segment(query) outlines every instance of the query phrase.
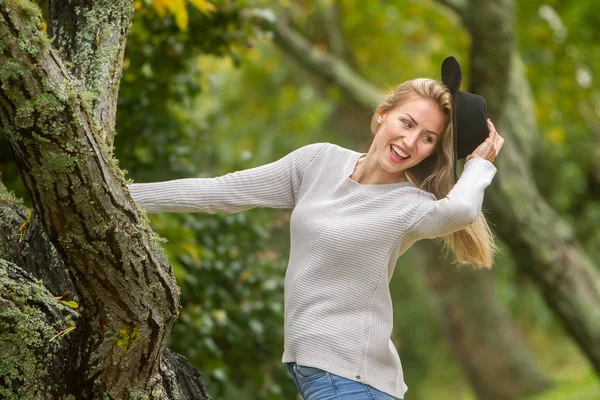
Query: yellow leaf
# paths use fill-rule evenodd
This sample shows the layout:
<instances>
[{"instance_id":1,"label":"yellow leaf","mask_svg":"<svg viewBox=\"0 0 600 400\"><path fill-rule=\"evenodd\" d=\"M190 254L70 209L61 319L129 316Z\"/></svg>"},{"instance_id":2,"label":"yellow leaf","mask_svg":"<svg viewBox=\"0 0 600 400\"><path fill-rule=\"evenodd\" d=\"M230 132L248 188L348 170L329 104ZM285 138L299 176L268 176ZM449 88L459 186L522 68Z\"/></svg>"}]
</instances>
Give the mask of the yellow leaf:
<instances>
[{"instance_id":1,"label":"yellow leaf","mask_svg":"<svg viewBox=\"0 0 600 400\"><path fill-rule=\"evenodd\" d=\"M60 302L74 309L78 308L78 303L74 301L65 301L61 300Z\"/></svg>"},{"instance_id":2,"label":"yellow leaf","mask_svg":"<svg viewBox=\"0 0 600 400\"><path fill-rule=\"evenodd\" d=\"M154 0L153 2L153 6L155 10L160 17L164 17L166 15L166 11L170 4L169 0Z\"/></svg>"},{"instance_id":3,"label":"yellow leaf","mask_svg":"<svg viewBox=\"0 0 600 400\"><path fill-rule=\"evenodd\" d=\"M142 1L138 0L135 0L134 3L134 9L137 10L141 9L143 6L143 5Z\"/></svg>"},{"instance_id":4,"label":"yellow leaf","mask_svg":"<svg viewBox=\"0 0 600 400\"><path fill-rule=\"evenodd\" d=\"M217 9L213 4L208 1L204 0L189 0L190 4L191 3L204 14L208 16L209 15L217 11Z\"/></svg>"},{"instance_id":5,"label":"yellow leaf","mask_svg":"<svg viewBox=\"0 0 600 400\"><path fill-rule=\"evenodd\" d=\"M32 214L32 209L30 209L28 213L28 216L25 222L20 226L18 230L19 232L23 232L27 226L28 223L30 222Z\"/></svg>"},{"instance_id":6,"label":"yellow leaf","mask_svg":"<svg viewBox=\"0 0 600 400\"><path fill-rule=\"evenodd\" d=\"M75 329L76 327L77 326L73 325L60 332L52 337L49 341L50 342L57 338L58 337L63 335Z\"/></svg>"},{"instance_id":7,"label":"yellow leaf","mask_svg":"<svg viewBox=\"0 0 600 400\"><path fill-rule=\"evenodd\" d=\"M186 6L185 0L172 0L170 4L170 11L174 14L176 23L180 30L186 30L188 23L188 14Z\"/></svg>"}]
</instances>

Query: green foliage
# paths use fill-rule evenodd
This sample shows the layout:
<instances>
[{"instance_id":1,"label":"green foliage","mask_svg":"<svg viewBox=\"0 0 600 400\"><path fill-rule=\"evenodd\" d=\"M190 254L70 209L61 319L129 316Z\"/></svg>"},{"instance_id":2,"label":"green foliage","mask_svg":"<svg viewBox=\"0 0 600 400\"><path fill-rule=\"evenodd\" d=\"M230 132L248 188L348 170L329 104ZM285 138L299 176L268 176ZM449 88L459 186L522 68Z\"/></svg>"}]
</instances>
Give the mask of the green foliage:
<instances>
[{"instance_id":1,"label":"green foliage","mask_svg":"<svg viewBox=\"0 0 600 400\"><path fill-rule=\"evenodd\" d=\"M536 110L541 137L532 169L540 188L555 209L574 224L578 236L596 263L600 263L600 232L597 228L600 223L600 171L598 167L600 154L597 150L600 143L597 132L600 128L600 82L596 79L600 71L600 49L597 45L600 35L597 27L600 21L595 0L555 1L518 2L519 50L527 65L528 77L536 98Z\"/></svg>"},{"instance_id":2,"label":"green foliage","mask_svg":"<svg viewBox=\"0 0 600 400\"><path fill-rule=\"evenodd\" d=\"M152 218L156 230L165 236L178 238L166 244L165 248L174 267L180 287L183 307L171 337L170 348L184 355L203 372L210 394L216 398L232 398L233 393L246 393L243 398L268 399L292 398L294 391L293 382L286 376L287 372L280 360L283 343L283 282L285 263L276 252L266 250L267 233L253 219L244 214L211 216L203 215L157 216Z\"/></svg>"},{"instance_id":3,"label":"green foliage","mask_svg":"<svg viewBox=\"0 0 600 400\"><path fill-rule=\"evenodd\" d=\"M188 175L196 170L194 165L200 157L192 150L204 146L206 141L203 130L190 128L191 118L190 113L194 98L200 91L201 72L196 58L201 54L212 54L235 58L235 45L247 39L250 33L240 15L240 8L244 2L238 2L235 7L228 7L207 16L195 7L188 7L189 23L184 31L177 26L171 13L161 19L154 8L146 6L138 7L128 42L124 65L124 74L121 84L117 117L116 157L130 162L125 167L138 178L146 176L154 179L167 178L168 171ZM188 159L187 163L182 162L183 157Z\"/></svg>"}]
</instances>

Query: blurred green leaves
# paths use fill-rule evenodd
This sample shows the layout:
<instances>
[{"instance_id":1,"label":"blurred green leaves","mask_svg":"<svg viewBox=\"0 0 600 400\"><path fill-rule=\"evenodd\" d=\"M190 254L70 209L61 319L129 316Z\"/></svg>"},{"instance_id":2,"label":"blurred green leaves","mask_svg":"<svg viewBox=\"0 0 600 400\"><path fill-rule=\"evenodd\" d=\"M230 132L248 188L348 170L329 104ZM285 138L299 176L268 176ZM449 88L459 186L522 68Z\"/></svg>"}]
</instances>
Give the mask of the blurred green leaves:
<instances>
[{"instance_id":1,"label":"blurred green leaves","mask_svg":"<svg viewBox=\"0 0 600 400\"><path fill-rule=\"evenodd\" d=\"M279 385L281 381L288 383L287 372L280 360L283 343L283 282L286 262L279 254L267 249L266 244L267 234L260 224L246 214L208 216L199 214L189 215L163 215L151 216L155 230L164 236L175 239L163 245L175 270L182 297L182 308L170 340L170 348L184 355L203 372L211 395L217 398L229 398L230 390L240 390L254 394L256 399L273 399L282 398L281 393L288 391L283 398L293 398L293 385Z\"/></svg>"}]
</instances>

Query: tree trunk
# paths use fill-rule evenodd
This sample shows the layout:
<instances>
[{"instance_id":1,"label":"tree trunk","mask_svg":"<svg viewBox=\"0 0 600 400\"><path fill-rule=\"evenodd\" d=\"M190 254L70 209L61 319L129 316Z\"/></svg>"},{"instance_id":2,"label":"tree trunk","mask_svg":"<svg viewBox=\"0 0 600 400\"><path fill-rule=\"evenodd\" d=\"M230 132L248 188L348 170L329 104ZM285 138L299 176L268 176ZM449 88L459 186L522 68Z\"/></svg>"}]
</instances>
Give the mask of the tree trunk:
<instances>
[{"instance_id":1,"label":"tree trunk","mask_svg":"<svg viewBox=\"0 0 600 400\"><path fill-rule=\"evenodd\" d=\"M80 297L79 317L74 330L69 333L69 354L59 374L63 381L55 387L76 398L169 398L169 390L180 387L172 369L179 361L177 357L168 357L168 362L161 367L166 342L177 315L179 296L172 270L158 246L148 225L127 194L122 176L104 143L111 136L114 122L106 104L116 101L115 79L121 74L118 59L122 59L122 47L107 57L108 49L114 41L111 32L99 28L109 26L109 21L93 20L103 14L119 21L119 43L124 46L122 35L128 31L132 13L132 2L110 3L110 13L85 14L85 21L96 24L93 30L99 37L86 35L87 45L98 50L78 59L92 70L93 79L84 79L84 86L69 73L41 30L40 10L28 1L0 1L0 47L4 59L0 65L0 127L7 133L17 165L34 206L34 212L71 274L75 288ZM105 94L107 103L102 99L92 100L86 90L87 84ZM90 10L109 5L102 2L89 2ZM103 61L113 62L111 66L97 64Z\"/></svg>"},{"instance_id":2,"label":"tree trunk","mask_svg":"<svg viewBox=\"0 0 600 400\"><path fill-rule=\"evenodd\" d=\"M112 152L117 105L117 98L121 77L126 41L134 11L133 0L86 0L74 2L70 1L48 0L48 35L54 38L53 46L61 52L62 60L68 63L73 83L77 83L78 89L84 97L88 98L93 122L98 128L99 142L106 152Z\"/></svg>"},{"instance_id":3,"label":"tree trunk","mask_svg":"<svg viewBox=\"0 0 600 400\"><path fill-rule=\"evenodd\" d=\"M491 272L487 270L477 271L467 267L457 269L444 257L441 244L437 242L428 241L417 243L420 265L425 266L425 275L434 295L442 327L455 355L460 362L473 389L479 399L492 400L511 400L522 399L531 394L543 392L549 388L549 381L532 357L528 348L512 322L509 313L503 305L498 302Z\"/></svg>"},{"instance_id":4,"label":"tree trunk","mask_svg":"<svg viewBox=\"0 0 600 400\"><path fill-rule=\"evenodd\" d=\"M34 399L75 399L69 393L65 378L70 369L68 365L71 348L71 337L79 330L78 314L68 306L56 300L44 286L45 282L41 282L14 264L0 258L0 333L0 351L3 356L0 360L0 398L8 400ZM165 391L165 398L184 400L210 400L201 378L201 374L183 357L167 349L161 362L160 371ZM77 395L76 399L86 398Z\"/></svg>"},{"instance_id":5,"label":"tree trunk","mask_svg":"<svg viewBox=\"0 0 600 400\"><path fill-rule=\"evenodd\" d=\"M446 328L445 332L475 391L481 399L519 399L528 394L545 390L550 383L537 365L522 339L516 331L507 312L493 295L491 277L488 273L474 271L452 274L453 265L436 257L424 257L423 262L428 272L428 282L438 298L448 302L440 310L440 319ZM381 96L374 86L355 73L345 62L334 55L320 52L298 33L285 26L279 25L273 27L275 43L293 59L323 80L338 85L347 95L348 101L342 102L343 109L361 110L353 114L369 116L373 106L381 100ZM359 144L370 137L367 118L364 124L351 124L343 130ZM363 130L357 129L357 125L367 127ZM486 301L481 301L480 296L484 296ZM462 294L449 296L448 293ZM428 254L432 250L423 250ZM459 325L462 329L453 329ZM481 333L485 326L485 335Z\"/></svg>"},{"instance_id":6,"label":"tree trunk","mask_svg":"<svg viewBox=\"0 0 600 400\"><path fill-rule=\"evenodd\" d=\"M500 120L499 126L505 138L504 148L496 163L498 170L497 177L486 198L499 235L509 246L512 252L517 255L514 259L520 269L529 274L541 290L546 302L563 323L567 331L573 338L587 357L598 374L600 374L600 274L580 245L571 226L552 209L538 191L527 164L527 155L518 147L519 141L507 127L500 105L491 101L489 112L492 117ZM504 84L508 78L511 64L507 62L514 53L513 39L506 34L506 27L512 26L514 18L514 6L510 0L473 1L465 19L474 39L471 61L471 90L489 99L499 99L508 94Z\"/></svg>"}]
</instances>

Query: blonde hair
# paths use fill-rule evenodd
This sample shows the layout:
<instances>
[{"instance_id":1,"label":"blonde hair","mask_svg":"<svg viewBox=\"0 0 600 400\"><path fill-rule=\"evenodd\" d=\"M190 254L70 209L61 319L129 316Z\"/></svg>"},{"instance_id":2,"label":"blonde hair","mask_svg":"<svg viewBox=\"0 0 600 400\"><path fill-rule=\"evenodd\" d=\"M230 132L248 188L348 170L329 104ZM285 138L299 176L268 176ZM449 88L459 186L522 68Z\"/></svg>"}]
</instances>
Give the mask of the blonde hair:
<instances>
[{"instance_id":1,"label":"blonde hair","mask_svg":"<svg viewBox=\"0 0 600 400\"><path fill-rule=\"evenodd\" d=\"M446 126L436 146L434 153L414 167L406 171L407 178L417 187L434 195L438 199L446 197L454 185L454 157L452 113L452 107L453 101L451 93L443 83L428 78L420 78L404 82L386 96L376 109L371 121L371 130L374 135L378 129L377 117L410 100L417 96L430 100L439 106L445 117ZM475 221L466 228L443 237L445 248L452 250L458 264L470 264L477 268L492 268L496 248L493 235L481 210Z\"/></svg>"}]
</instances>

